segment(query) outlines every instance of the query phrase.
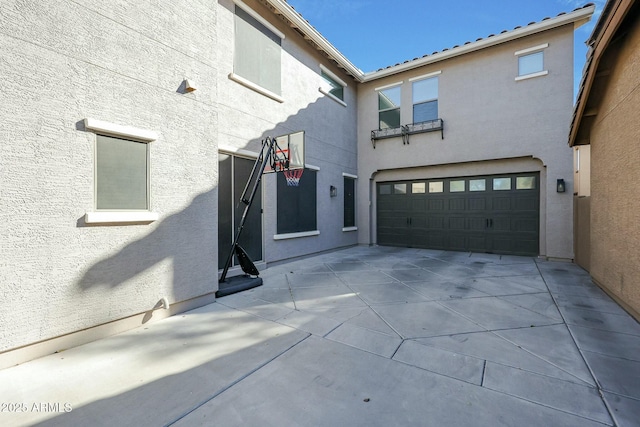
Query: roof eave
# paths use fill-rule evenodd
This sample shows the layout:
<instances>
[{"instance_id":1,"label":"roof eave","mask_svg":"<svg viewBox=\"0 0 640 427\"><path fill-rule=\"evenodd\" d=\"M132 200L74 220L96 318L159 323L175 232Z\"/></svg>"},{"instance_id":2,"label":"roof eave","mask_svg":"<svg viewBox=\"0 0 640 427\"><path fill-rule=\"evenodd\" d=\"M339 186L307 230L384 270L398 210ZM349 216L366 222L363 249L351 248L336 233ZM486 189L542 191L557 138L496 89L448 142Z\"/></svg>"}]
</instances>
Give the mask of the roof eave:
<instances>
[{"instance_id":1,"label":"roof eave","mask_svg":"<svg viewBox=\"0 0 640 427\"><path fill-rule=\"evenodd\" d=\"M350 75L360 82L363 81L364 72L358 68L353 64L328 41L312 26L290 5L284 0L267 0L282 16L290 22L323 51Z\"/></svg>"},{"instance_id":2,"label":"roof eave","mask_svg":"<svg viewBox=\"0 0 640 427\"><path fill-rule=\"evenodd\" d=\"M410 61L370 73L365 73L363 80L365 82L374 80L455 57L517 39L572 23L576 26L580 26L587 22L595 11L595 5L590 5L569 13L552 18L507 32L464 45L430 55L416 60Z\"/></svg>"}]
</instances>

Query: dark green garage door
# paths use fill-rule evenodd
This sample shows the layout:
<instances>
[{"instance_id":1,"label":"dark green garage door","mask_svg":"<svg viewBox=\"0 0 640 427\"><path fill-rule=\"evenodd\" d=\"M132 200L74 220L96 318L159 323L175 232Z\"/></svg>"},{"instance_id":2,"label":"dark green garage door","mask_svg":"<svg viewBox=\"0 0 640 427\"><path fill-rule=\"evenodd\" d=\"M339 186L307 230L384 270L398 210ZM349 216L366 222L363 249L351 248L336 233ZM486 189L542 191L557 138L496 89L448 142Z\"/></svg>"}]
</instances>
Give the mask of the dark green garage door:
<instances>
[{"instance_id":1,"label":"dark green garage door","mask_svg":"<svg viewBox=\"0 0 640 427\"><path fill-rule=\"evenodd\" d=\"M525 173L520 174L391 182L378 183L377 188L377 242L382 245L520 255L539 255L539 173Z\"/></svg>"}]
</instances>

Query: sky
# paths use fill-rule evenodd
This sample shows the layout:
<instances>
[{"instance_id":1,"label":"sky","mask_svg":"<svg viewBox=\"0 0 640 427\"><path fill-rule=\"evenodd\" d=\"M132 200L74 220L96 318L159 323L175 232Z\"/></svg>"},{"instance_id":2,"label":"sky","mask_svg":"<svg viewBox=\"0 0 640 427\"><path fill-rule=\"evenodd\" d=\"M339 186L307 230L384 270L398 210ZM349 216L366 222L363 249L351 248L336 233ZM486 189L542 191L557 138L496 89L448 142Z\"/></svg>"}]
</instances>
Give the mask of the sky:
<instances>
[{"instance_id":1,"label":"sky","mask_svg":"<svg viewBox=\"0 0 640 427\"><path fill-rule=\"evenodd\" d=\"M297 11L350 61L364 72L373 71L471 41L533 22L538 22L547 17L555 17L562 12L569 12L590 2L596 4L596 11L590 22L577 29L574 35L574 96L577 91L586 57L587 49L586 44L606 0L287 0Z\"/></svg>"}]
</instances>

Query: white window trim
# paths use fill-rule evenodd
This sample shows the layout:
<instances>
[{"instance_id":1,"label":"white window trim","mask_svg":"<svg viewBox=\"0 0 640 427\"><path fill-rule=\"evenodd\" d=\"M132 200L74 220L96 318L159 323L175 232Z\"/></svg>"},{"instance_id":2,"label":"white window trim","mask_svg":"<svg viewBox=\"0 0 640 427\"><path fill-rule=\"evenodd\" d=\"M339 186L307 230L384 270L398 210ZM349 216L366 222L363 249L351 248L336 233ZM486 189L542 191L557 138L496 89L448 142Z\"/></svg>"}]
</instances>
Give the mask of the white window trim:
<instances>
[{"instance_id":1,"label":"white window trim","mask_svg":"<svg viewBox=\"0 0 640 427\"><path fill-rule=\"evenodd\" d=\"M267 89L264 88L232 72L228 76L228 78L254 91L270 98L280 103L284 103L284 98Z\"/></svg>"},{"instance_id":2,"label":"white window trim","mask_svg":"<svg viewBox=\"0 0 640 427\"><path fill-rule=\"evenodd\" d=\"M358 179L358 176L356 175L351 174L347 173L344 173L343 171L342 176L345 177L346 177L354 179Z\"/></svg>"},{"instance_id":3,"label":"white window trim","mask_svg":"<svg viewBox=\"0 0 640 427\"><path fill-rule=\"evenodd\" d=\"M309 231L293 233L281 234L277 234L273 236L273 240L283 240L308 237L316 236L320 235L320 231L319 230L315 230L313 231Z\"/></svg>"},{"instance_id":4,"label":"white window trim","mask_svg":"<svg viewBox=\"0 0 640 427\"><path fill-rule=\"evenodd\" d=\"M441 74L443 72L439 71L437 71L423 75L414 77L408 79L409 82L413 82L430 78L435 77Z\"/></svg>"},{"instance_id":5,"label":"white window trim","mask_svg":"<svg viewBox=\"0 0 640 427\"><path fill-rule=\"evenodd\" d=\"M519 57L524 56L535 53L540 52L549 47L548 42L543 44L539 45L517 51L513 55ZM541 71L524 75L519 75L515 77L515 81L520 81L543 76L548 75L548 70L543 70ZM543 55L543 64L545 63Z\"/></svg>"},{"instance_id":6,"label":"white window trim","mask_svg":"<svg viewBox=\"0 0 640 427\"><path fill-rule=\"evenodd\" d=\"M343 227L342 230L344 232L350 232L357 231L358 229L357 225L352 227Z\"/></svg>"},{"instance_id":7,"label":"white window trim","mask_svg":"<svg viewBox=\"0 0 640 427\"><path fill-rule=\"evenodd\" d=\"M85 223L89 224L106 223L130 223L153 222L159 219L159 214L157 213L145 211L99 211L95 212L89 212L85 213Z\"/></svg>"},{"instance_id":8,"label":"white window trim","mask_svg":"<svg viewBox=\"0 0 640 427\"><path fill-rule=\"evenodd\" d=\"M250 7L240 0L233 0L234 3L259 22L281 39L284 40L286 35L279 30L275 26L265 19L259 14L252 9Z\"/></svg>"},{"instance_id":9,"label":"white window trim","mask_svg":"<svg viewBox=\"0 0 640 427\"><path fill-rule=\"evenodd\" d=\"M321 87L319 87L319 91L341 105L345 107L347 107L347 104L342 100L341 100L334 95L327 91Z\"/></svg>"},{"instance_id":10,"label":"white window trim","mask_svg":"<svg viewBox=\"0 0 640 427\"><path fill-rule=\"evenodd\" d=\"M259 153L236 147L224 145L219 145L218 150L220 153L239 156L253 159L257 159L259 157Z\"/></svg>"},{"instance_id":11,"label":"white window trim","mask_svg":"<svg viewBox=\"0 0 640 427\"><path fill-rule=\"evenodd\" d=\"M159 137L156 133L148 130L127 126L120 125L91 118L84 118L84 124L86 129L97 134L113 136L139 142L148 143L155 141ZM99 210L101 211L91 211L85 213L85 223L89 224L110 223L146 223L153 222L159 219L159 214L151 211Z\"/></svg>"},{"instance_id":12,"label":"white window trim","mask_svg":"<svg viewBox=\"0 0 640 427\"><path fill-rule=\"evenodd\" d=\"M514 56L520 56L525 55L530 53L534 53L537 51L539 51L549 47L549 43L545 43L540 45L528 48L519 51L515 51Z\"/></svg>"},{"instance_id":13,"label":"white window trim","mask_svg":"<svg viewBox=\"0 0 640 427\"><path fill-rule=\"evenodd\" d=\"M519 81L542 76L548 75L548 71L547 70L543 70L545 71L542 71L525 75L516 77L515 80L515 81Z\"/></svg>"},{"instance_id":14,"label":"white window trim","mask_svg":"<svg viewBox=\"0 0 640 427\"><path fill-rule=\"evenodd\" d=\"M333 80L344 88L348 86L345 82L328 69L328 68L321 64L319 64L320 70L326 74L333 79ZM347 105L345 101L338 98L322 87L322 86L318 88L320 92L329 97L341 105L347 108Z\"/></svg>"},{"instance_id":15,"label":"white window trim","mask_svg":"<svg viewBox=\"0 0 640 427\"><path fill-rule=\"evenodd\" d=\"M114 136L142 142L151 142L157 140L158 137L156 133L151 131L128 126L119 125L108 122L90 118L85 118L84 121L85 129L92 131L96 133Z\"/></svg>"},{"instance_id":16,"label":"white window trim","mask_svg":"<svg viewBox=\"0 0 640 427\"><path fill-rule=\"evenodd\" d=\"M395 87L395 86L399 86L403 84L403 81L399 81L401 82L398 82L382 86L374 88L374 91L379 92L379 91Z\"/></svg>"}]
</instances>

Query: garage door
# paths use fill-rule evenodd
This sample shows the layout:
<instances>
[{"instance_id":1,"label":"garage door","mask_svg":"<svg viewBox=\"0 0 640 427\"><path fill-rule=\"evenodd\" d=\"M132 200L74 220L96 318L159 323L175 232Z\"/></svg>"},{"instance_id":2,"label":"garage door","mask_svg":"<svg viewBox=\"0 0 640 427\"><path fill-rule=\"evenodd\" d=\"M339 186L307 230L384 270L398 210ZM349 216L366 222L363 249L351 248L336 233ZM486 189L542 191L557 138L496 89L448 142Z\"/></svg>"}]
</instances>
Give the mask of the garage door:
<instances>
[{"instance_id":1,"label":"garage door","mask_svg":"<svg viewBox=\"0 0 640 427\"><path fill-rule=\"evenodd\" d=\"M520 255L539 255L539 173L524 173L518 174L389 182L377 183L377 242L381 245Z\"/></svg>"}]
</instances>

